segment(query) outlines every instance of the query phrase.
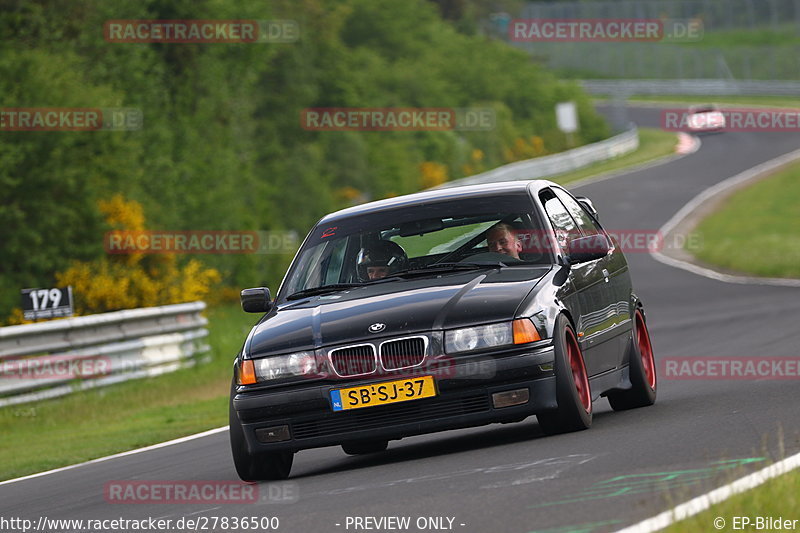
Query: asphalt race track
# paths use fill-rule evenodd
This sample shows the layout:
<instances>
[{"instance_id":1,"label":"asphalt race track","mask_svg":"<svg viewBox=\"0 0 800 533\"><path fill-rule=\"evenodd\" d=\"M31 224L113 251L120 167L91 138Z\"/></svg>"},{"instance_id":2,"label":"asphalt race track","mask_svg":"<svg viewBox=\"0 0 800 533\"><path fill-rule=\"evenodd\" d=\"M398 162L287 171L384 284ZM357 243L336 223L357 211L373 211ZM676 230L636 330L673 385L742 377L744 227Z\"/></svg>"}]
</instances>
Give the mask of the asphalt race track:
<instances>
[{"instance_id":1,"label":"asphalt race track","mask_svg":"<svg viewBox=\"0 0 800 533\"><path fill-rule=\"evenodd\" d=\"M354 517L410 517L410 527L394 531L528 532L533 531L611 531L630 525L767 464L768 460L800 450L799 384L797 380L668 380L661 376L656 406L614 414L604 398L596 402L593 428L587 431L544 438L533 417L519 424L487 426L395 441L384 454L354 458L335 448L304 451L296 455L292 478L285 483L259 485L259 502L247 504L113 504L103 498L106 483L127 480L236 480L226 432L159 449L0 486L0 515L5 517L98 519L164 517L172 518L276 516L281 520L277 532L368 531L354 526ZM669 357L798 356L797 323L800 312L800 289L726 284L658 263L648 253L627 253L636 289L644 302L657 360ZM726 133L703 137L701 150L675 161L580 187L576 191L593 199L605 227L618 230L655 231L696 194L714 183L800 147L800 133ZM659 110L631 108L630 117L640 125L657 126ZM795 517L787 506L784 518Z\"/></svg>"}]
</instances>

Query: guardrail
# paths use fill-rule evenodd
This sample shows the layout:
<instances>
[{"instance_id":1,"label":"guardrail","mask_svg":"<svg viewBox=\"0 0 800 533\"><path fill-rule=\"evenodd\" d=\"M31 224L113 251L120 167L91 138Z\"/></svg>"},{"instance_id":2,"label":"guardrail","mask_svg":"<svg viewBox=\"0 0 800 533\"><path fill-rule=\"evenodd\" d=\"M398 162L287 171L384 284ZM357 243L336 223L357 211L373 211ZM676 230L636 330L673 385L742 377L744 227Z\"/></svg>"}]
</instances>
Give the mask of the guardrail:
<instances>
[{"instance_id":1,"label":"guardrail","mask_svg":"<svg viewBox=\"0 0 800 533\"><path fill-rule=\"evenodd\" d=\"M205 342L207 319L200 314L207 307L203 301L188 303L120 311L39 323L0 328L0 407L70 394L75 391L169 372L195 364L199 356L210 349Z\"/></svg>"},{"instance_id":2,"label":"guardrail","mask_svg":"<svg viewBox=\"0 0 800 533\"><path fill-rule=\"evenodd\" d=\"M634 95L688 95L721 96L741 95L746 96L758 95L765 96L789 96L796 97L800 92L800 82L775 80L767 81L743 81L712 79L678 80L585 80L579 81L585 90L593 94L598 94L628 97Z\"/></svg>"},{"instance_id":3,"label":"guardrail","mask_svg":"<svg viewBox=\"0 0 800 533\"><path fill-rule=\"evenodd\" d=\"M777 31L785 27L790 30L800 27L800 3L796 0L647 0L597 0L590 2L576 0L555 2L534 1L523 4L520 18L557 19L690 19L701 18L706 31L757 29Z\"/></svg>"},{"instance_id":4,"label":"guardrail","mask_svg":"<svg viewBox=\"0 0 800 533\"><path fill-rule=\"evenodd\" d=\"M620 156L637 149L639 145L638 129L633 124L627 131L603 141L587 145L560 153L508 164L476 175L451 181L434 188L446 188L502 181L525 180L543 178L579 169L596 162L608 160Z\"/></svg>"}]
</instances>

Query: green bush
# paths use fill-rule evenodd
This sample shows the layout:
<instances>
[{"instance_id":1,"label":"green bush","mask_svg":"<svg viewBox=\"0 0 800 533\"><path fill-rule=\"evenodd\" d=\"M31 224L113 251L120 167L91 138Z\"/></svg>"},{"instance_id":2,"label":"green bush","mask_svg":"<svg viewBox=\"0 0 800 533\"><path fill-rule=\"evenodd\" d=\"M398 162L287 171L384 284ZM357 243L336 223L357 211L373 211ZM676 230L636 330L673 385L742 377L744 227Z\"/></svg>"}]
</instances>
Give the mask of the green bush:
<instances>
[{"instance_id":1,"label":"green bush","mask_svg":"<svg viewBox=\"0 0 800 533\"><path fill-rule=\"evenodd\" d=\"M425 0L278 0L258 4L241 0L157 1L39 0L4 10L1 16L0 92L5 107L133 107L143 110L143 129L130 132L0 132L0 304L0 317L17 304L19 288L52 285L54 272L67 268L71 260L88 261L102 256L103 223L95 208L98 199L120 194L143 205L149 227L155 230L294 230L303 235L321 215L350 203L411 192L432 179L423 163L443 164L446 177L454 179L478 168L472 154L480 150L480 169L489 169L529 153L533 137L542 140L534 152L553 153L567 148L565 136L556 128L554 104L563 100L577 101L582 129L575 144L597 141L609 132L577 85L561 82L521 52L484 36L463 34L441 19L437 5ZM299 42L278 44L138 44L105 42L103 22L112 19L294 19L302 29ZM492 131L352 132L307 131L300 126L300 113L307 107L489 107L496 111L497 125ZM291 257L286 255L203 255L203 262L223 273L226 284L242 286L278 283Z\"/></svg>"}]
</instances>

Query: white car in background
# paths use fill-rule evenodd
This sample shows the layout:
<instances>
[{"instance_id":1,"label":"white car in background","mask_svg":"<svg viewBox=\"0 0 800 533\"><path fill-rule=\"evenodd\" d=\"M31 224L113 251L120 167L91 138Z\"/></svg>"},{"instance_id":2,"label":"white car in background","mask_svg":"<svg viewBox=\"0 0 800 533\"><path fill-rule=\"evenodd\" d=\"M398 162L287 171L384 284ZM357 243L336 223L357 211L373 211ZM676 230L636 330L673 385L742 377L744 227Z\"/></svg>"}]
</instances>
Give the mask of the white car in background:
<instances>
[{"instance_id":1,"label":"white car in background","mask_svg":"<svg viewBox=\"0 0 800 533\"><path fill-rule=\"evenodd\" d=\"M716 132L724 130L726 126L726 117L717 105L696 105L689 108L687 120L687 125L690 132Z\"/></svg>"}]
</instances>

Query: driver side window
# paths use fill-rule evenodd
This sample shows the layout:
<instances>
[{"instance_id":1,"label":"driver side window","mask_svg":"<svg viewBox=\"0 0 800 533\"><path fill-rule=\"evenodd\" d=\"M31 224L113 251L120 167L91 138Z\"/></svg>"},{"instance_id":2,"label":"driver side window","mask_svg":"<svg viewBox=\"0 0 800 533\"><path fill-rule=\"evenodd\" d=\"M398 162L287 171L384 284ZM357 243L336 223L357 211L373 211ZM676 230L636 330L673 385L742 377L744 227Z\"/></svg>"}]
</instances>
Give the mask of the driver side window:
<instances>
[{"instance_id":1,"label":"driver side window","mask_svg":"<svg viewBox=\"0 0 800 533\"><path fill-rule=\"evenodd\" d=\"M555 189L554 191L556 195L567 209L577 223L584 235L594 235L602 232L591 217L577 201L561 190Z\"/></svg>"},{"instance_id":2,"label":"driver side window","mask_svg":"<svg viewBox=\"0 0 800 533\"><path fill-rule=\"evenodd\" d=\"M570 241L580 235L579 234L576 223L566 208L550 189L540 193L540 198L548 217L553 227L559 246L566 251Z\"/></svg>"}]
</instances>

